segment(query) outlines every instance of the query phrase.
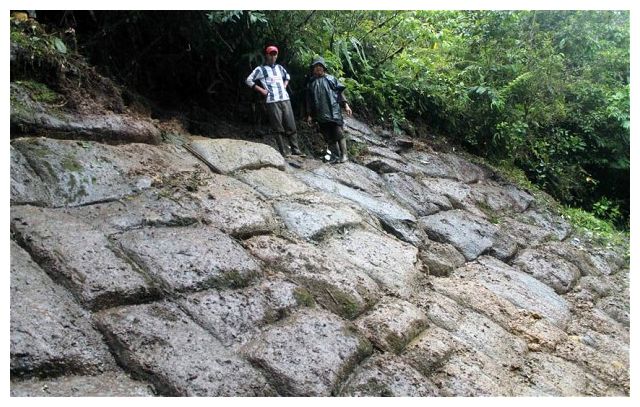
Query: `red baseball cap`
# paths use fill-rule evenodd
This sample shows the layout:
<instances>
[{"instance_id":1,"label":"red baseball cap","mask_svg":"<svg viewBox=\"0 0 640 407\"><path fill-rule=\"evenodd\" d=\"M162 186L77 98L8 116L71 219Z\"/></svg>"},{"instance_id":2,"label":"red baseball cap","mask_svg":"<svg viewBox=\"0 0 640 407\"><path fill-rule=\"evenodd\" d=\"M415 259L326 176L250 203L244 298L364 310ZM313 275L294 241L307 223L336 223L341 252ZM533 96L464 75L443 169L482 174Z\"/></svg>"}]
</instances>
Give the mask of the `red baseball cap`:
<instances>
[{"instance_id":1,"label":"red baseball cap","mask_svg":"<svg viewBox=\"0 0 640 407\"><path fill-rule=\"evenodd\" d=\"M277 47L272 45L266 48L266 53L269 54L273 52L277 53L279 52Z\"/></svg>"}]
</instances>

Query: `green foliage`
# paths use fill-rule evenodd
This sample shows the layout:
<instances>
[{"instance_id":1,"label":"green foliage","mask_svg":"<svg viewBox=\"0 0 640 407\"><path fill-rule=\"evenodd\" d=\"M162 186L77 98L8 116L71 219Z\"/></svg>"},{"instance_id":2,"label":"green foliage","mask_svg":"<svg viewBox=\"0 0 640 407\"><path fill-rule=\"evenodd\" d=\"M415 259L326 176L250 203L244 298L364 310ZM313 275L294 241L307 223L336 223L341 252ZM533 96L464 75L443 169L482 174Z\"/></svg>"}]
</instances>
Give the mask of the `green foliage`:
<instances>
[{"instance_id":1,"label":"green foliage","mask_svg":"<svg viewBox=\"0 0 640 407\"><path fill-rule=\"evenodd\" d=\"M445 134L475 154L520 168L532 182L567 205L599 210L610 218L618 215L601 198L617 203L622 219L629 217L630 119L630 26L629 11L484 11L372 10L334 11L328 10L252 11L227 10L206 12L105 12L104 27L117 26L124 18L130 25L121 34L114 30L101 56L122 79L136 78L141 88L153 91L148 85L153 72L161 85L154 90L181 107L184 103L175 95L181 91L186 99L199 95L219 110L249 106L254 94L242 87L244 79L263 59L264 46L275 43L280 49L279 61L293 74L290 86L294 108L300 108L308 65L316 55L325 57L331 73L347 84L347 96L356 114L399 130L407 120L420 119L438 133ZM134 50L123 47L132 44L146 44ZM158 55L172 55L163 61Z\"/></svg>"},{"instance_id":2,"label":"green foliage","mask_svg":"<svg viewBox=\"0 0 640 407\"><path fill-rule=\"evenodd\" d=\"M60 97L60 95L52 90L46 85L42 83L30 80L31 81L16 81L16 83L23 86L29 93L31 98L36 101L40 102L49 103L54 103L58 101Z\"/></svg>"},{"instance_id":3,"label":"green foliage","mask_svg":"<svg viewBox=\"0 0 640 407\"><path fill-rule=\"evenodd\" d=\"M578 235L601 244L620 249L628 253L629 249L629 232L620 231L612 222L601 219L595 215L582 209L569 207L562 207L563 215L571 224L578 234Z\"/></svg>"}]
</instances>

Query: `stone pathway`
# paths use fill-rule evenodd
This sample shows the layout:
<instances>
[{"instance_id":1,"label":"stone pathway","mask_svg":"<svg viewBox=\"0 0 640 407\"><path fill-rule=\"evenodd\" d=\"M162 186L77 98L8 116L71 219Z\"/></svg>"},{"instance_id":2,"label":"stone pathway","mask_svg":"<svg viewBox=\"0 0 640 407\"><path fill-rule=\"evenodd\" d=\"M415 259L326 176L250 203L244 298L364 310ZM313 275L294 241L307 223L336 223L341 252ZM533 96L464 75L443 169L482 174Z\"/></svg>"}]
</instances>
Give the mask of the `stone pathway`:
<instances>
[{"instance_id":1,"label":"stone pathway","mask_svg":"<svg viewBox=\"0 0 640 407\"><path fill-rule=\"evenodd\" d=\"M276 396L598 396L629 395L629 269L617 253L600 248L588 248L572 237L568 224L515 186L499 184L488 170L454 155L418 150L393 150L368 127L351 120L346 128L352 139L368 145L357 162L326 166L307 159L293 168L268 145L237 140L193 138L191 146L132 144L114 146L87 141L22 138L11 141L11 309L10 350L11 394L17 396Z\"/></svg>"}]
</instances>

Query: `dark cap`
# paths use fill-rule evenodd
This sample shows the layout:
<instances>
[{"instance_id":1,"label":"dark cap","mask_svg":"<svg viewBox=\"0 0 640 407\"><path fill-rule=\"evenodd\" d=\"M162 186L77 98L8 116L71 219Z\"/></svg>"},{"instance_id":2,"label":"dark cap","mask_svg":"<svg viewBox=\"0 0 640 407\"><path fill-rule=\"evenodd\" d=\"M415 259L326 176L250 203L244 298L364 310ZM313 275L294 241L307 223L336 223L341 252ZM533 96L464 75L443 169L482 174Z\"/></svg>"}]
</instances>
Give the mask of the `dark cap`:
<instances>
[{"instance_id":1,"label":"dark cap","mask_svg":"<svg viewBox=\"0 0 640 407\"><path fill-rule=\"evenodd\" d=\"M321 65L326 70L327 68L325 62L325 60L321 57L316 57L313 61L310 66L312 68L316 65Z\"/></svg>"}]
</instances>

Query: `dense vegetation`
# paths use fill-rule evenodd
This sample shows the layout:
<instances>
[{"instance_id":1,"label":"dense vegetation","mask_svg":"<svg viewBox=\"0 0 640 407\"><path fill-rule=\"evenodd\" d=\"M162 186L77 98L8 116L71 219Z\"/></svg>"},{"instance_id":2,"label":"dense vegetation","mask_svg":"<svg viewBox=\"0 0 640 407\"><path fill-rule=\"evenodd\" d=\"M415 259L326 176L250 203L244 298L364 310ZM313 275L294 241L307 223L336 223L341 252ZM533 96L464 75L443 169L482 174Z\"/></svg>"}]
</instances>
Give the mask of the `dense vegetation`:
<instances>
[{"instance_id":1,"label":"dense vegetation","mask_svg":"<svg viewBox=\"0 0 640 407\"><path fill-rule=\"evenodd\" d=\"M629 79L629 12L619 11L310 11L66 12L39 12L38 19L64 30L70 26L75 29L74 44L106 73L167 109L182 110L195 120L213 111L247 121L254 96L243 84L244 78L262 59L262 48L270 42L280 46L280 60L294 76L291 86L295 105L299 105L306 67L315 54L325 56L332 73L346 81L356 115L411 132L418 125L417 137L425 136L423 129L443 135L497 165L522 169L531 181L567 205L579 206L623 227L629 227Z\"/></svg>"}]
</instances>

